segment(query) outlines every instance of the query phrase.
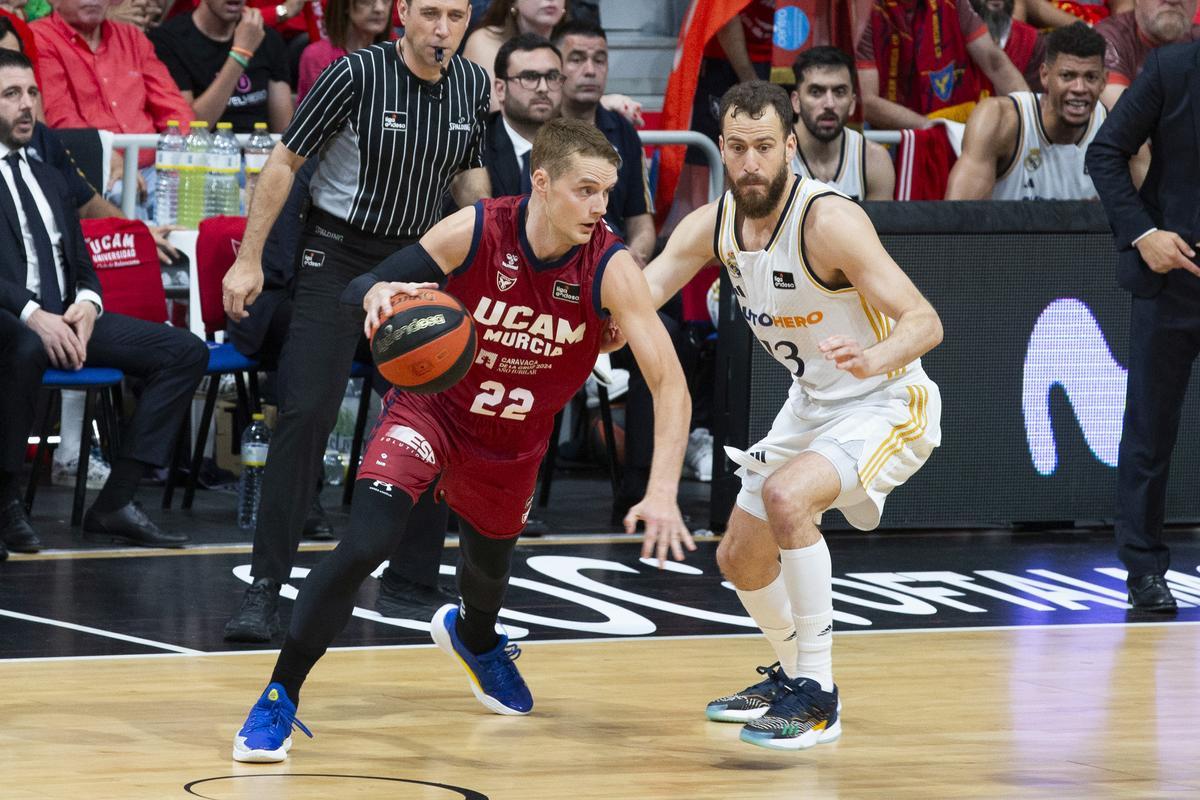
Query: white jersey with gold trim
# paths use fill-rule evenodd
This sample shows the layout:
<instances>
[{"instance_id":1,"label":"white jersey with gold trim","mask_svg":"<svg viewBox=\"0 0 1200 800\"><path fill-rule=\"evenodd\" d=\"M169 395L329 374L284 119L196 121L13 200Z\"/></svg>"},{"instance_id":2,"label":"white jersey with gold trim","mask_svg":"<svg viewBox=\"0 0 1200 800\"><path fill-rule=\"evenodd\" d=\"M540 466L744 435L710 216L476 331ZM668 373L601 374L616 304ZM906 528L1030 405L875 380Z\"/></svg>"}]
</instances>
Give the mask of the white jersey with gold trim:
<instances>
[{"instance_id":1,"label":"white jersey with gold trim","mask_svg":"<svg viewBox=\"0 0 1200 800\"><path fill-rule=\"evenodd\" d=\"M1087 130L1082 139L1074 144L1055 144L1050 141L1043 127L1039 100L1041 96L1030 92L1016 92L1007 96L1015 104L1020 119L1018 141L1013 159L995 185L992 194L992 200L1096 200L1098 195L1084 163L1087 149L1108 114L1105 107L1097 101Z\"/></svg>"},{"instance_id":2,"label":"white jersey with gold trim","mask_svg":"<svg viewBox=\"0 0 1200 800\"><path fill-rule=\"evenodd\" d=\"M866 198L867 191L866 182L866 139L859 131L844 127L843 132L841 156L835 179L825 184L853 199L860 202ZM799 148L792 162L792 172L810 180L819 180L810 170Z\"/></svg>"},{"instance_id":3,"label":"white jersey with gold trim","mask_svg":"<svg viewBox=\"0 0 1200 800\"><path fill-rule=\"evenodd\" d=\"M743 315L757 339L773 357L793 374L794 382L789 395L795 400L798 391L817 401L862 397L893 381L926 380L919 359L889 374L860 379L838 368L817 349L820 342L833 335L847 336L867 347L889 335L895 322L871 306L855 287L833 289L822 285L806 263L802 230L807 212L821 196L840 194L826 184L806 178L796 179L784 210L766 247L755 252L741 249L735 201L731 192L726 192L719 202L714 244L719 258L725 265Z\"/></svg>"}]
</instances>

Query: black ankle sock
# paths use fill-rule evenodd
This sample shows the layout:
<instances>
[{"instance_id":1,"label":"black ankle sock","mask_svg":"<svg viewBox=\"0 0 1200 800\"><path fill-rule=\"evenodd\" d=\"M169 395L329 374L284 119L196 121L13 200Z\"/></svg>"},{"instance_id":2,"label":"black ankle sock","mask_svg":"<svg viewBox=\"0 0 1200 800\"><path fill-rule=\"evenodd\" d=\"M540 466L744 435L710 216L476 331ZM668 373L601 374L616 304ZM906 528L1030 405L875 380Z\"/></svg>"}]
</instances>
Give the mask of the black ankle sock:
<instances>
[{"instance_id":1,"label":"black ankle sock","mask_svg":"<svg viewBox=\"0 0 1200 800\"><path fill-rule=\"evenodd\" d=\"M498 642L499 638L495 631L497 617L495 613L489 613L469 606L464 610L461 604L456 624L456 633L467 649L476 654L484 653L494 648Z\"/></svg>"},{"instance_id":2,"label":"black ankle sock","mask_svg":"<svg viewBox=\"0 0 1200 800\"><path fill-rule=\"evenodd\" d=\"M309 650L288 636L285 641L270 679L271 683L278 682L283 686L292 702L298 706L300 689L312 668L325 653L325 649Z\"/></svg>"},{"instance_id":3,"label":"black ankle sock","mask_svg":"<svg viewBox=\"0 0 1200 800\"><path fill-rule=\"evenodd\" d=\"M110 475L93 504L97 511L114 511L128 504L133 499L138 483L145 473L146 465L142 462L128 458L118 458L112 465Z\"/></svg>"}]
</instances>

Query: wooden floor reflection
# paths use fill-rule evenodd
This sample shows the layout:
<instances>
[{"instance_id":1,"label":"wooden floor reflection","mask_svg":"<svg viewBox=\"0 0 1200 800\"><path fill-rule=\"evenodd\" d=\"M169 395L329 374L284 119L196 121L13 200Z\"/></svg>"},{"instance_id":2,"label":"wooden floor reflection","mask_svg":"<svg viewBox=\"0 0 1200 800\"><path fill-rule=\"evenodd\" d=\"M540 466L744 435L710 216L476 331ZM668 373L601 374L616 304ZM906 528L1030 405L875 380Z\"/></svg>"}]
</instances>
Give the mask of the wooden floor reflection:
<instances>
[{"instance_id":1,"label":"wooden floor reflection","mask_svg":"<svg viewBox=\"0 0 1200 800\"><path fill-rule=\"evenodd\" d=\"M315 741L298 734L290 762L273 766L238 765L228 758L232 736L271 671L272 654L141 657L1 662L0 795L9 800L37 798L337 798L449 798L609 800L613 798L1067 798L1200 796L1200 770L1195 733L1200 702L1200 627L1178 626L1084 626L995 631L838 635L834 662L844 704L842 740L798 753L776 753L739 743L737 726L708 723L702 713L706 701L753 682L755 665L769 659L766 645L756 637L527 644L519 663L536 699L535 712L524 719L489 715L470 695L464 675L433 648L332 651L318 666L304 691L300 717L315 731Z\"/></svg>"}]
</instances>

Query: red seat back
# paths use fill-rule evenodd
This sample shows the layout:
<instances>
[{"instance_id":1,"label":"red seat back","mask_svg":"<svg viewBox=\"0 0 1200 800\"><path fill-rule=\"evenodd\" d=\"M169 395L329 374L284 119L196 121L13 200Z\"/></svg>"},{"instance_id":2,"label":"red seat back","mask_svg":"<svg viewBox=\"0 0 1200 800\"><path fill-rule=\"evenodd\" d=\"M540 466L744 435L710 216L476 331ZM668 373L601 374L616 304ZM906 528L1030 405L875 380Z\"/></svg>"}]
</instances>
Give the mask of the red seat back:
<instances>
[{"instance_id":1,"label":"red seat back","mask_svg":"<svg viewBox=\"0 0 1200 800\"><path fill-rule=\"evenodd\" d=\"M225 328L226 322L222 298L222 279L235 260L245 232L246 218L239 216L218 216L203 219L199 225L196 251L201 313L206 332L210 334Z\"/></svg>"},{"instance_id":2,"label":"red seat back","mask_svg":"<svg viewBox=\"0 0 1200 800\"><path fill-rule=\"evenodd\" d=\"M81 219L81 226L102 290L103 303L106 310L152 322L163 323L167 320L166 300L155 241L146 225L141 221L116 218Z\"/></svg>"}]
</instances>

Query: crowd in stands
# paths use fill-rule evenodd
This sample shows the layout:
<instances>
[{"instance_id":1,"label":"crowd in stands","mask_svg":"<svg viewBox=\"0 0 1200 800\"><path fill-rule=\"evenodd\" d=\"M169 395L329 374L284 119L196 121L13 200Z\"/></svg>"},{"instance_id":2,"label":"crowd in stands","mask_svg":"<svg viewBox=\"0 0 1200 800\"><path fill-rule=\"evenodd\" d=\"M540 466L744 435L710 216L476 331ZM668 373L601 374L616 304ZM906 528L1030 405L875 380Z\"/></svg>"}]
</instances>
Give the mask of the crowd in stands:
<instances>
[{"instance_id":1,"label":"crowd in stands","mask_svg":"<svg viewBox=\"0 0 1200 800\"><path fill-rule=\"evenodd\" d=\"M1096 199L1082 162L1086 145L1155 47L1200 39L1196 0L942 0L923 2L873 2L853 53L822 46L802 53L790 75L797 142L796 173L829 183L855 199ZM119 217L122 193L137 191L139 217L150 221L156 182L152 148L140 149L137 187L124 186L122 150L113 149L107 185L95 186L84 178L55 130L86 128L133 134L162 133L170 121L228 123L240 134L265 121L272 132L282 133L324 69L349 52L402 35L392 0L5 0L0 3L0 49L24 54L34 69L35 88L28 156L58 172L68 206L82 218ZM538 128L557 115L586 119L602 131L623 158L618 184L610 199L607 219L642 263L653 256L658 235L647 163L637 132L642 109L627 97L607 93L609 48L596 3L585 0L470 0L473 24L462 54L486 69L493 80L484 159L495 195L529 192L529 153ZM711 40L704 53L691 127L717 140L715 110L723 92L740 81L771 77L773 0L753 0ZM646 429L628 431L625 498L639 498L652 437ZM691 208L706 200L705 161L696 150L687 158L694 178L681 180L675 202ZM115 514L130 501L131 467L126 463L97 514ZM873 131L906 131L893 153L859 133L858 121ZM148 544L177 543L129 511ZM163 261L176 257L167 228L153 228ZM635 370L630 385L630 404L645 401ZM676 311L667 324L674 334L683 328ZM21 316L24 302L0 315Z\"/></svg>"}]
</instances>

